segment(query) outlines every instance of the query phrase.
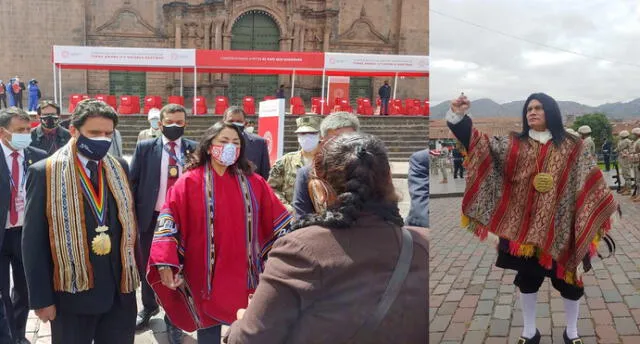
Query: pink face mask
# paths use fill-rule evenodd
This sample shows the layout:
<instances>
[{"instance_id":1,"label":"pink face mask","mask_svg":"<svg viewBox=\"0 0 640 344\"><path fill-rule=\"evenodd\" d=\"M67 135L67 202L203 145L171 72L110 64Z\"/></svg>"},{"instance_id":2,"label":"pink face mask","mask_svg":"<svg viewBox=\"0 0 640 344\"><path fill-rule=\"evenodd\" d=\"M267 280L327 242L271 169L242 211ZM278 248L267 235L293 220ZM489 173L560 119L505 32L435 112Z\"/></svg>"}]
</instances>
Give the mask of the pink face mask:
<instances>
[{"instance_id":1,"label":"pink face mask","mask_svg":"<svg viewBox=\"0 0 640 344\"><path fill-rule=\"evenodd\" d=\"M236 162L239 157L240 153L240 149L235 145L231 143L222 145L218 145L212 144L210 151L211 157L221 164L228 167L232 165Z\"/></svg>"}]
</instances>

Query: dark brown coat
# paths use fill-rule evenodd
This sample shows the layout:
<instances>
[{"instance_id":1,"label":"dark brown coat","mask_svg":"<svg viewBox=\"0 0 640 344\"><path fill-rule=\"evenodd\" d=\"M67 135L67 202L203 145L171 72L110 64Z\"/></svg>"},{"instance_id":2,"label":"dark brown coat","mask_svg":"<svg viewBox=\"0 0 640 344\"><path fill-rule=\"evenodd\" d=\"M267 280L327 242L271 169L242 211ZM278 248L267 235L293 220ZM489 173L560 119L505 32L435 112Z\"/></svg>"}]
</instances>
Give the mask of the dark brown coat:
<instances>
[{"instance_id":1,"label":"dark brown coat","mask_svg":"<svg viewBox=\"0 0 640 344\"><path fill-rule=\"evenodd\" d=\"M300 229L281 238L274 244L257 290L243 319L235 322L230 329L229 344L261 343L321 344L364 343L353 338L357 330L375 309L396 264L400 249L400 231L376 216L365 215L353 227L346 229L331 229L315 226ZM372 344L381 343L428 344L428 234L427 228L408 227L414 239L414 254L411 268L400 293L373 337Z\"/></svg>"}]
</instances>

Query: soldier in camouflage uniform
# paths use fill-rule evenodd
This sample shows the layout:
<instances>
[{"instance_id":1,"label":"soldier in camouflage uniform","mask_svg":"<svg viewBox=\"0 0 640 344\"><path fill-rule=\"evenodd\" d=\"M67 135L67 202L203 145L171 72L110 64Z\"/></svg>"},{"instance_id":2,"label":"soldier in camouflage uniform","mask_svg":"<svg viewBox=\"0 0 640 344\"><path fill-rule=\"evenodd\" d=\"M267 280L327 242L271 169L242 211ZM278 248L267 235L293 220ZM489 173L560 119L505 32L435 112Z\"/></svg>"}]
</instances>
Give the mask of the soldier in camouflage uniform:
<instances>
[{"instance_id":1,"label":"soldier in camouflage uniform","mask_svg":"<svg viewBox=\"0 0 640 344\"><path fill-rule=\"evenodd\" d=\"M297 129L295 132L298 137L298 141L301 147L299 151L291 152L286 154L276 161L269 174L268 182L274 191L276 195L289 211L293 213L292 202L297 170L311 163L316 153L320 138L319 130L320 126L320 118L315 116L306 116L296 119Z\"/></svg>"},{"instance_id":2,"label":"soldier in camouflage uniform","mask_svg":"<svg viewBox=\"0 0 640 344\"><path fill-rule=\"evenodd\" d=\"M591 156L597 164L597 157L596 153L595 144L592 137L591 136L591 128L587 125L583 125L578 129L578 133L579 133L583 141L583 143L586 148L589 152Z\"/></svg>"},{"instance_id":3,"label":"soldier in camouflage uniform","mask_svg":"<svg viewBox=\"0 0 640 344\"><path fill-rule=\"evenodd\" d=\"M618 134L620 139L617 146L617 150L619 158L619 165L624 182L621 194L624 195L629 195L632 193L631 184L631 168L629 159L629 155L631 152L632 142L629 138L629 133L627 130L623 130Z\"/></svg>"},{"instance_id":4,"label":"soldier in camouflage uniform","mask_svg":"<svg viewBox=\"0 0 640 344\"><path fill-rule=\"evenodd\" d=\"M631 155L627 158L629 162L633 169L634 179L634 187L638 188L638 184L640 176L640 165L637 159L632 158L631 156L640 155L640 127L635 127L637 128L633 128L631 133L633 134L635 139L630 150ZM637 193L630 198L635 202L640 202L640 192L635 192Z\"/></svg>"}]
</instances>

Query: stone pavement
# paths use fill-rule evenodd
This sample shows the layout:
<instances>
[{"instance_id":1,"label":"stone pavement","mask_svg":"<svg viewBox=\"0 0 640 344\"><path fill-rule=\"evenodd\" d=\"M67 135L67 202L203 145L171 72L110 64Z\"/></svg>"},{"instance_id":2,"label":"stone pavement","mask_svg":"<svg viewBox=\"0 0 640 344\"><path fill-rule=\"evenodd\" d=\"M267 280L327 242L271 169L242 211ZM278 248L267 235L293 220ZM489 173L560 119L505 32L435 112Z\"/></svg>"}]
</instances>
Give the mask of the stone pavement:
<instances>
[{"instance_id":1,"label":"stone pavement","mask_svg":"<svg viewBox=\"0 0 640 344\"><path fill-rule=\"evenodd\" d=\"M430 203L431 238L430 243L430 343L497 344L514 344L522 331L522 320L518 292L512 284L516 273L493 267L497 255L494 247L460 228L460 215L461 197L433 199ZM612 235L617 244L616 256L605 260L595 259L593 263L594 270L584 275L585 295L582 301L578 326L585 343L640 343L640 295L638 291L640 285L640 244L640 213L638 204L633 204L625 197L615 196L621 202L623 217L615 226ZM562 334L565 326L563 302L559 294L546 280L538 294L537 325L542 335L542 344L563 344Z\"/></svg>"}]
</instances>

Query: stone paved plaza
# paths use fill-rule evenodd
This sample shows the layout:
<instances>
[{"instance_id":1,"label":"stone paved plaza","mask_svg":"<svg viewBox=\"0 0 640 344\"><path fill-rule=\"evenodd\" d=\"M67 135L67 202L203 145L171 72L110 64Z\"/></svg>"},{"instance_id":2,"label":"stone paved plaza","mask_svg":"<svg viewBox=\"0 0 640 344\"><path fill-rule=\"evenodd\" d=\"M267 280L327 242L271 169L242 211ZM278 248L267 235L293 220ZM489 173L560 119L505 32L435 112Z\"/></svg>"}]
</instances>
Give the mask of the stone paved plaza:
<instances>
[{"instance_id":1,"label":"stone paved plaza","mask_svg":"<svg viewBox=\"0 0 640 344\"><path fill-rule=\"evenodd\" d=\"M522 331L522 320L518 293L512 283L516 273L493 267L497 254L494 246L477 240L472 234L460 228L460 214L461 198L440 198L431 200L430 207L431 234L430 243L430 343L497 344L514 344ZM578 325L580 333L587 344L600 343L640 343L640 295L637 291L640 287L640 205L629 202L628 198L617 197L622 206L623 218L616 224L612 235L617 244L616 256L605 260L594 259L594 270L584 276L586 296L582 300ZM538 294L537 325L542 335L541 344L563 344L562 335L565 326L563 300L547 280Z\"/></svg>"}]
</instances>

